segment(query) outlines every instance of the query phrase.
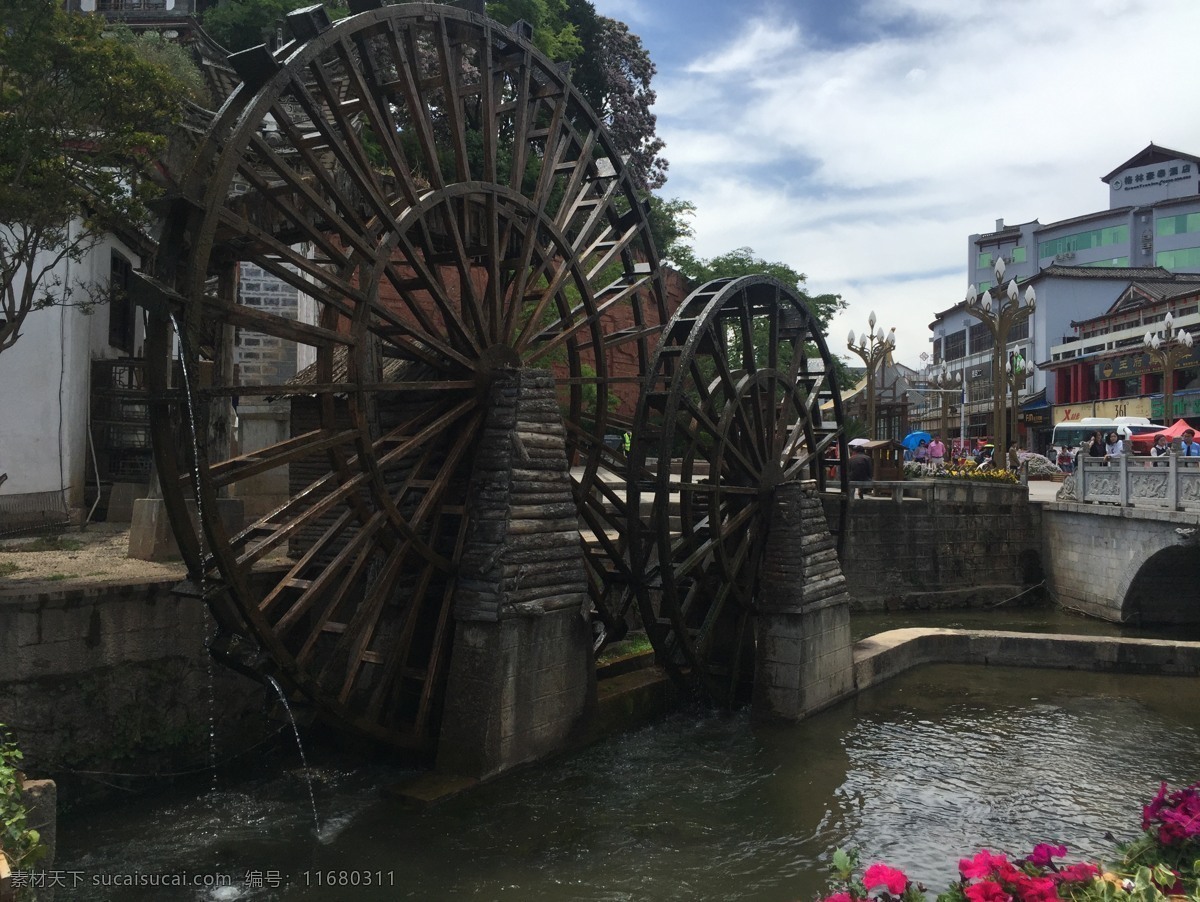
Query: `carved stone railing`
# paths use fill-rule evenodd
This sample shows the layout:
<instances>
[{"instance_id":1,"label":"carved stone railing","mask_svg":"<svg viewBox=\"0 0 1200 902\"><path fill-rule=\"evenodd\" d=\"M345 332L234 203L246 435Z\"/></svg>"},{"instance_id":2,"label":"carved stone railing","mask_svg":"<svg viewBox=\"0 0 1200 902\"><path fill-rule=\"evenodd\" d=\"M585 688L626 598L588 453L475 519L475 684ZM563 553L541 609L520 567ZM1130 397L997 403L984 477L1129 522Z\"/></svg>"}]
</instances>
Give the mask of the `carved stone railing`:
<instances>
[{"instance_id":1,"label":"carved stone railing","mask_svg":"<svg viewBox=\"0 0 1200 902\"><path fill-rule=\"evenodd\" d=\"M1110 461L1099 458L1081 457L1079 466L1074 476L1074 500L1142 507L1152 507L1173 510L1200 510L1200 457L1186 457L1172 454L1161 458L1126 456Z\"/></svg>"}]
</instances>

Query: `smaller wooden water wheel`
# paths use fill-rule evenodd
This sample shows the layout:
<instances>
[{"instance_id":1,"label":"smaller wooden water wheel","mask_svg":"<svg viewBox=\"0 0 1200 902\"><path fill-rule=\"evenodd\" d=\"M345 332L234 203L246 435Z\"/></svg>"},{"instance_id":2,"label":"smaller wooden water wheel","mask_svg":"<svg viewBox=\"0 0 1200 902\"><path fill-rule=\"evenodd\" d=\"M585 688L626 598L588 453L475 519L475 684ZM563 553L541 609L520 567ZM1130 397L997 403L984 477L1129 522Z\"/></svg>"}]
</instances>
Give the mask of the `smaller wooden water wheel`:
<instances>
[{"instance_id":1,"label":"smaller wooden water wheel","mask_svg":"<svg viewBox=\"0 0 1200 902\"><path fill-rule=\"evenodd\" d=\"M753 654L751 619L756 607L760 568L770 526L773 494L780 485L807 480L825 486L827 457L835 448L845 460L840 397L821 324L794 290L767 275L711 281L689 296L668 323L655 354L635 422L633 467L653 478L641 488L651 512L630 522L634 548L641 554L634 567L641 579L640 608L659 660L678 678L714 700L731 703L749 683ZM843 498L849 488L842 473Z\"/></svg>"}]
</instances>

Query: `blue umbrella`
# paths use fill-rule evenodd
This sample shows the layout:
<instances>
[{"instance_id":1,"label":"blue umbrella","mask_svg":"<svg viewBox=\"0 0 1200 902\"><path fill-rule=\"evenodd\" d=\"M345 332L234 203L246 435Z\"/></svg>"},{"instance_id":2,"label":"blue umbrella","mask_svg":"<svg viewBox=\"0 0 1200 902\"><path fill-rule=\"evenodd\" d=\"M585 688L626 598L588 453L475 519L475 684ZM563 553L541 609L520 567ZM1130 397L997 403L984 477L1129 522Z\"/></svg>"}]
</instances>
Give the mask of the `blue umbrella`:
<instances>
[{"instance_id":1,"label":"blue umbrella","mask_svg":"<svg viewBox=\"0 0 1200 902\"><path fill-rule=\"evenodd\" d=\"M916 449L920 441L924 440L928 444L931 440L931 435L927 432L919 431L909 433L903 440L902 443L904 447L910 450Z\"/></svg>"}]
</instances>

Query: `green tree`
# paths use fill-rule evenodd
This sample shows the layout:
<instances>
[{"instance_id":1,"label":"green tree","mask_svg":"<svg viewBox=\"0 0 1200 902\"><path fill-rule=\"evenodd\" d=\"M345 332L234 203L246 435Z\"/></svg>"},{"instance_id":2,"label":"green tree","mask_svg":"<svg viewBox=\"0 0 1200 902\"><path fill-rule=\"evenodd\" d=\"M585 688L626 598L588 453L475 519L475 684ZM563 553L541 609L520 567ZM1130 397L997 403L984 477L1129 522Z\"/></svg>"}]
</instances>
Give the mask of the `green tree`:
<instances>
[{"instance_id":1,"label":"green tree","mask_svg":"<svg viewBox=\"0 0 1200 902\"><path fill-rule=\"evenodd\" d=\"M63 284L56 274L60 262L80 259L105 231L137 229L148 219L147 200L156 192L148 176L154 154L164 146L166 133L179 118L186 87L162 65L145 60L128 44L106 38L101 17L66 13L58 0L7 0L0 8L0 347L1 352L16 343L28 314L41 307L69 302L77 286Z\"/></svg>"},{"instance_id":2,"label":"green tree","mask_svg":"<svg viewBox=\"0 0 1200 902\"><path fill-rule=\"evenodd\" d=\"M107 36L129 47L143 60L161 65L185 88L187 98L202 107L213 108L212 98L202 72L187 49L177 42L166 38L158 31L148 30L137 33L121 22L107 32Z\"/></svg>"},{"instance_id":3,"label":"green tree","mask_svg":"<svg viewBox=\"0 0 1200 902\"><path fill-rule=\"evenodd\" d=\"M499 0L487 4L488 17L507 25L523 19L533 27L533 43L545 54L555 61L574 61L586 52L578 33L578 27L574 19L581 17L578 12L573 16L569 13L567 0ZM593 8L590 15L595 19L595 13Z\"/></svg>"},{"instance_id":4,"label":"green tree","mask_svg":"<svg viewBox=\"0 0 1200 902\"><path fill-rule=\"evenodd\" d=\"M783 262L769 262L756 256L752 248L741 247L709 259L686 258L676 260L678 268L694 283L699 284L718 278L732 278L756 274L767 274L794 288L825 327L836 313L846 308L847 304L840 294L811 295L805 289L806 275Z\"/></svg>"},{"instance_id":5,"label":"green tree","mask_svg":"<svg viewBox=\"0 0 1200 902\"><path fill-rule=\"evenodd\" d=\"M695 265L694 251L686 241L694 236L690 220L696 209L692 202L678 198L665 199L656 194L651 194L648 217L652 238L660 260L668 262L682 269L680 261L687 265Z\"/></svg>"},{"instance_id":6,"label":"green tree","mask_svg":"<svg viewBox=\"0 0 1200 902\"><path fill-rule=\"evenodd\" d=\"M264 43L273 46L277 28L282 28L287 13L312 4L311 0L220 0L215 6L211 7L203 14L202 23L208 35L230 51L239 51ZM349 12L343 2L331 2L323 4L329 12L331 19L343 18Z\"/></svg>"}]
</instances>

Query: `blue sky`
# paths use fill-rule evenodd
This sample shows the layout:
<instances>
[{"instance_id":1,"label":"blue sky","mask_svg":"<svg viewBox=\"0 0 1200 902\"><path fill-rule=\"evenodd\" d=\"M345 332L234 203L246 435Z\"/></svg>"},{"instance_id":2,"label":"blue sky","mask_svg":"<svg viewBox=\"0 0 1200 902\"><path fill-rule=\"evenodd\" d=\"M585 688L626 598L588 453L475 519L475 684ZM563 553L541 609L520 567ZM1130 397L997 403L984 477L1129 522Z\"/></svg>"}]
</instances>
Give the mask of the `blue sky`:
<instances>
[{"instance_id":1,"label":"blue sky","mask_svg":"<svg viewBox=\"0 0 1200 902\"><path fill-rule=\"evenodd\" d=\"M934 313L960 300L966 291L967 235L994 229L995 220L1052 222L1108 207L1104 175L1151 143L1200 155L1200 80L1195 73L1195 41L1200 32L1200 4L1193 0L1007 0L1003 3L963 0L593 0L599 13L623 20L642 38L658 68L656 115L670 169L664 196L686 198L696 205L694 246L702 257L747 245L765 259L782 261L807 274L810 291L842 293L850 307L830 327L831 348L842 353L847 331L862 332L872 310L884 328L897 327L897 359L917 367Z\"/></svg>"}]
</instances>

